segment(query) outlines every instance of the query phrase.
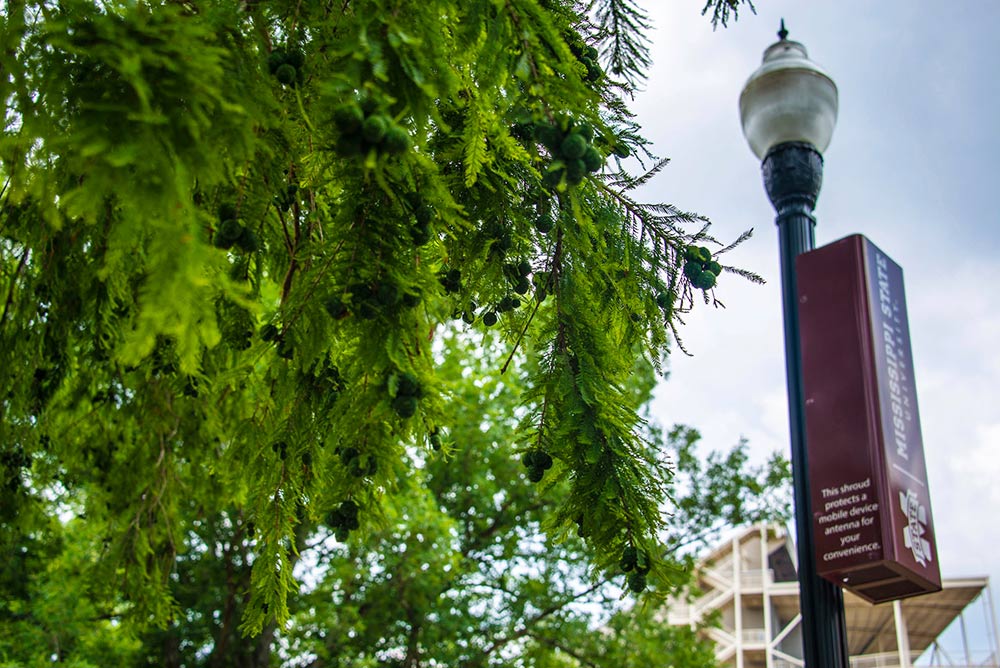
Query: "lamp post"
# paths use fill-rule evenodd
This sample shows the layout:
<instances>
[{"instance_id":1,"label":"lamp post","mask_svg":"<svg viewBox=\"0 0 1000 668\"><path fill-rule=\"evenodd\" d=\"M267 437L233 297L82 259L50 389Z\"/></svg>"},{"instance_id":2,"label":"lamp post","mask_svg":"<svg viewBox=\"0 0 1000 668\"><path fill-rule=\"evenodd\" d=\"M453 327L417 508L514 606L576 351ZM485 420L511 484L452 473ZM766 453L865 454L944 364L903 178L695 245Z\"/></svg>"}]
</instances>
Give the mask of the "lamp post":
<instances>
[{"instance_id":1,"label":"lamp post","mask_svg":"<svg viewBox=\"0 0 1000 668\"><path fill-rule=\"evenodd\" d=\"M762 160L763 181L769 198L777 212L776 223L779 231L791 448L805 668L847 668L848 662L842 591L816 574L805 433L795 256L814 248L814 209L822 182L823 152L829 144L837 117L838 97L836 85L824 71L809 59L804 45L788 40L783 19L777 41L765 50L761 67L750 76L739 98L743 131L755 155Z\"/></svg>"}]
</instances>

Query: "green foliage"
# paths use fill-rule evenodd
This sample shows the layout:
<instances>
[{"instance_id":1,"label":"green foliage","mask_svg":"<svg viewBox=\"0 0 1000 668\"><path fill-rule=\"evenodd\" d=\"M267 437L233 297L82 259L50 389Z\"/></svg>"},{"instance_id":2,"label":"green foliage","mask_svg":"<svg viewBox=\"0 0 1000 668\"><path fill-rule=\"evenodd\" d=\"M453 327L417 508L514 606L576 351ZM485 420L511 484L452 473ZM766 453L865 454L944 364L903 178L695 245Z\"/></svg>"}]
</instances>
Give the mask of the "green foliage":
<instances>
[{"instance_id":1,"label":"green foliage","mask_svg":"<svg viewBox=\"0 0 1000 668\"><path fill-rule=\"evenodd\" d=\"M713 649L690 629L665 626L655 604L622 606L621 595L638 577L658 588L687 582L683 551L650 554L630 546L621 555L631 554L631 572L594 572L585 540L542 528L573 487L563 478L542 495L526 477L517 430L521 375L510 373L499 380L492 371L507 352L493 333L486 337L448 336L437 374L455 406L436 433L440 450L408 450L409 469L400 467L391 476L397 491L378 504L362 499L342 501L323 517L298 517L296 546L290 556L302 585L288 596L289 623L281 630L269 623L256 638L242 639L237 625L249 604L244 594L252 585L254 551L266 530L228 506L225 496L204 493L179 505L175 520L188 525L187 549L176 557L172 576L176 615L164 629L149 628L136 637L110 621L123 611L121 597L93 585L92 568L101 548L83 518L51 523L49 539L24 543L24 558L6 562L20 577L4 582L5 592L18 592L17 581L29 583L0 614L0 655L21 663L42 662L57 650L66 663L132 666L409 665L521 666L525 668L646 665L654 660L678 666L709 666ZM671 535L689 535L700 521L716 527L723 521L703 495L693 496L681 488L668 524ZM759 504L787 485L787 477L758 476L731 455L724 457L740 468L715 474L754 484L741 496L746 504ZM675 458L698 445L695 431L679 428L672 430L668 441L652 425L648 434L650 456ZM656 382L652 367L642 364L628 382L629 399L645 405ZM684 454L684 475L702 476L707 470ZM659 562L669 581L657 580L651 562ZM291 462L292 445L277 446ZM397 392L408 384L401 376L394 384ZM15 623L8 611L26 612Z\"/></svg>"},{"instance_id":2,"label":"green foliage","mask_svg":"<svg viewBox=\"0 0 1000 668\"><path fill-rule=\"evenodd\" d=\"M702 10L702 14L711 14L713 27L717 27L720 24L725 27L730 20L736 20L739 15L740 6L745 5L751 12L756 13L752 0L707 0Z\"/></svg>"},{"instance_id":3,"label":"green foliage","mask_svg":"<svg viewBox=\"0 0 1000 668\"><path fill-rule=\"evenodd\" d=\"M646 35L650 27L648 19L643 11L631 0L599 0L592 4L600 38L600 42L608 54L612 72L631 82L643 78L644 73L651 63Z\"/></svg>"},{"instance_id":4,"label":"green foliage","mask_svg":"<svg viewBox=\"0 0 1000 668\"><path fill-rule=\"evenodd\" d=\"M544 520L554 534L584 533L586 554L598 571L613 572L626 544L658 554L668 474L645 439L627 382L638 359L660 366L679 315L694 305L693 283L680 268L688 244L716 244L699 218L665 205L639 205L628 194L660 170L624 105L631 88L606 76L597 61L605 57L627 82L645 66L642 17L631 3L600 2L588 17L572 2L433 0L425 3L207 2L199 4L31 0L7 3L2 21L0 171L0 445L5 457L5 544L19 547L68 510L84 518L93 541L84 576L108 615L138 632L170 633L190 593L178 573L200 550L238 554L242 570L226 591L248 592L246 604L225 612L227 640L238 628L262 642L293 618L288 598L300 587L294 570L319 521L340 509L338 529L353 536L389 520L412 485L429 484L422 457L456 409L437 368L445 331L457 316L495 331L510 359L529 357L516 409L521 447L543 450L554 460L535 492L544 498L567 486ZM653 158L654 168L635 178L608 155ZM669 582L664 564L654 558L649 581ZM358 526L341 511L356 503ZM545 138L524 130L549 127Z\"/></svg>"},{"instance_id":5,"label":"green foliage","mask_svg":"<svg viewBox=\"0 0 1000 668\"><path fill-rule=\"evenodd\" d=\"M676 627L665 624L662 619L647 609L634 608L614 615L598 633L583 631L580 619L558 627L532 633L527 651L529 658L524 665L540 668L599 666L634 668L662 665L678 668L702 668L716 665L714 645L697 637L698 631L687 627Z\"/></svg>"},{"instance_id":6,"label":"green foliage","mask_svg":"<svg viewBox=\"0 0 1000 668\"><path fill-rule=\"evenodd\" d=\"M715 451L706 454L698 452L699 433L695 429L676 425L665 436L676 462L677 480L677 494L672 510L673 522L666 544L672 551L693 545L708 545L724 527L741 526L764 521L789 521L792 505L791 490L785 483L791 479L790 465L787 459L775 453L762 465L749 465L748 443L742 438L738 445L726 453Z\"/></svg>"},{"instance_id":7,"label":"green foliage","mask_svg":"<svg viewBox=\"0 0 1000 668\"><path fill-rule=\"evenodd\" d=\"M99 596L90 595L92 588L84 574L101 549L101 540L81 517L63 523L57 520L35 525L32 535L18 535L6 528L0 534L0 552L3 556L3 565L0 569L0 591L4 592L0 610L0 666L44 666L60 661L83 668L119 665L136 660L141 651L141 642L120 631ZM32 509L21 508L23 514L32 514Z\"/></svg>"}]
</instances>

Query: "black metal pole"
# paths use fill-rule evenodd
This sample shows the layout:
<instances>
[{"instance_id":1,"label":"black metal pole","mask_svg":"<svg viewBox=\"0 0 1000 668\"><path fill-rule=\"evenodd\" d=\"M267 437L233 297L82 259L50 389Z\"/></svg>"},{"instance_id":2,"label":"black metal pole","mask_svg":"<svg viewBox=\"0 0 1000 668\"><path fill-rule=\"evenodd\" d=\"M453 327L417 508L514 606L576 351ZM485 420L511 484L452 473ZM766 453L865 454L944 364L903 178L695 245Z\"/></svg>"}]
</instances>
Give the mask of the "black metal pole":
<instances>
[{"instance_id":1,"label":"black metal pole","mask_svg":"<svg viewBox=\"0 0 1000 668\"><path fill-rule=\"evenodd\" d=\"M812 515L808 475L799 329L795 256L814 248L815 219L812 214L822 183L823 158L814 146L808 143L790 142L773 147L765 157L762 166L765 188L776 210L780 247L786 362L786 378L788 390L792 464L804 654L806 668L849 668L842 593L839 587L817 576L812 531Z\"/></svg>"}]
</instances>

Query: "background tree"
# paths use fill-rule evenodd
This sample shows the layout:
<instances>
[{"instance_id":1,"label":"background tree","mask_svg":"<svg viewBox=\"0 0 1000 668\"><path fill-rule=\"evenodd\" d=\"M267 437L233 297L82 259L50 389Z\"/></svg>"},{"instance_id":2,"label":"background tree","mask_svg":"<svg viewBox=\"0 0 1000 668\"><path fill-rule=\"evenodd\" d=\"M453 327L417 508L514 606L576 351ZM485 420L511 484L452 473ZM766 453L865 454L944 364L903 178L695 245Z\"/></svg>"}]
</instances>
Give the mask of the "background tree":
<instances>
[{"instance_id":1,"label":"background tree","mask_svg":"<svg viewBox=\"0 0 1000 668\"><path fill-rule=\"evenodd\" d=\"M106 619L123 601L91 585L86 573L99 555L99 543L83 533L90 524L79 519L53 525L59 543L39 560L18 567L28 591L19 601L20 618L0 634L0 656L18 664L45 663L53 652L78 665L167 666L498 666L639 666L650 660L700 668L711 663L713 651L689 630L666 627L655 604L634 606L621 599L627 576L592 571L584 540L553 525L550 517L571 490L565 480L540 495L518 453L519 373L498 380L492 371L506 353L495 337L450 336L438 366L438 377L459 407L439 433L441 451L411 450L412 468L400 470L397 493L384 503L385 518L337 537L345 522L338 512L303 529L296 570L303 588L289 597L290 623L280 634L272 625L254 639L242 639L237 628L252 576L253 528L220 498L184 506L180 520L192 528L187 552L177 557L174 572L175 617L165 629L150 629L136 637ZM698 528L784 517L786 506L772 509L770 500L787 491L788 467L781 461L759 468L746 465L742 444L722 458L735 465L721 468L691 455L699 440L694 430L677 428L664 435L650 423L648 437L650 456L679 462L680 489L668 522L672 536L702 536ZM644 364L626 387L636 409L647 404L657 375ZM674 585L686 581L691 546L662 556ZM738 508L714 500L739 497ZM57 590L58 614L48 602Z\"/></svg>"},{"instance_id":2,"label":"background tree","mask_svg":"<svg viewBox=\"0 0 1000 668\"><path fill-rule=\"evenodd\" d=\"M0 37L0 92L5 114L0 144L0 444L4 476L2 541L10 555L52 530L51 547L63 539L52 518L74 512L99 555L86 577L96 601L115 601L102 615L167 630L178 621L188 587L214 586L250 594L245 605L218 613L266 646L276 626L290 621L288 594L299 589L294 574L314 527L325 521L343 534L392 514L413 481L434 481L424 469L454 406L435 370L439 333L453 319L497 332L512 358L527 354L518 441L529 459L528 475L545 489L566 488L548 516L554 532L584 531L586 554L599 572L615 572L623 554L651 554L649 582L671 579L659 542L667 467L649 453L625 387L638 358L659 367L677 316L702 297L711 303L716 280L724 268L715 258L722 253L698 218L667 205L640 205L628 194L661 166L636 179L620 170L617 159L646 150L625 103L646 62L643 14L628 0L600 0L589 5L531 0L182 2L16 0L5 4ZM249 580L183 579L181 566L211 546L250 569ZM717 0L724 21L733 3Z\"/></svg>"}]
</instances>

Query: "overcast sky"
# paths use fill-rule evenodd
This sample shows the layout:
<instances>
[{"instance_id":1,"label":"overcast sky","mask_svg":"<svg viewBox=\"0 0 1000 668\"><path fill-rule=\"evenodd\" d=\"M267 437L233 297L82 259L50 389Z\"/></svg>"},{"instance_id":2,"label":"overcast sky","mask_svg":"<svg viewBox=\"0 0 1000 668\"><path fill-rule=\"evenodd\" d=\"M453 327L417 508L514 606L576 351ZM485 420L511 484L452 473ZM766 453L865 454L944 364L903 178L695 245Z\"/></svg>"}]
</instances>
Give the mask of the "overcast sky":
<instances>
[{"instance_id":1,"label":"overcast sky","mask_svg":"<svg viewBox=\"0 0 1000 668\"><path fill-rule=\"evenodd\" d=\"M834 79L840 91L839 120L825 158L824 183L816 211L818 246L857 232L865 235L903 267L921 419L940 564L944 577L990 575L994 588L1000 587L1000 219L998 212L1000 139L1000 3L984 0L921 2L913 0L758 0L757 15L743 14L735 24L714 31L698 0L646 1L655 25L652 73L634 108L657 153L673 160L643 194L646 201L665 201L710 217L716 237L728 241L752 227L754 238L723 259L763 275L769 284L759 287L723 273L717 292L727 309L700 308L681 333L694 358L672 354L670 379L658 388L654 411L663 424L682 422L700 429L709 448L725 448L746 436L756 456L789 448L781 318L779 264L774 213L762 187L759 164L742 137L737 102L746 79L760 64L763 50L774 41L781 16L791 34Z\"/></svg>"}]
</instances>

